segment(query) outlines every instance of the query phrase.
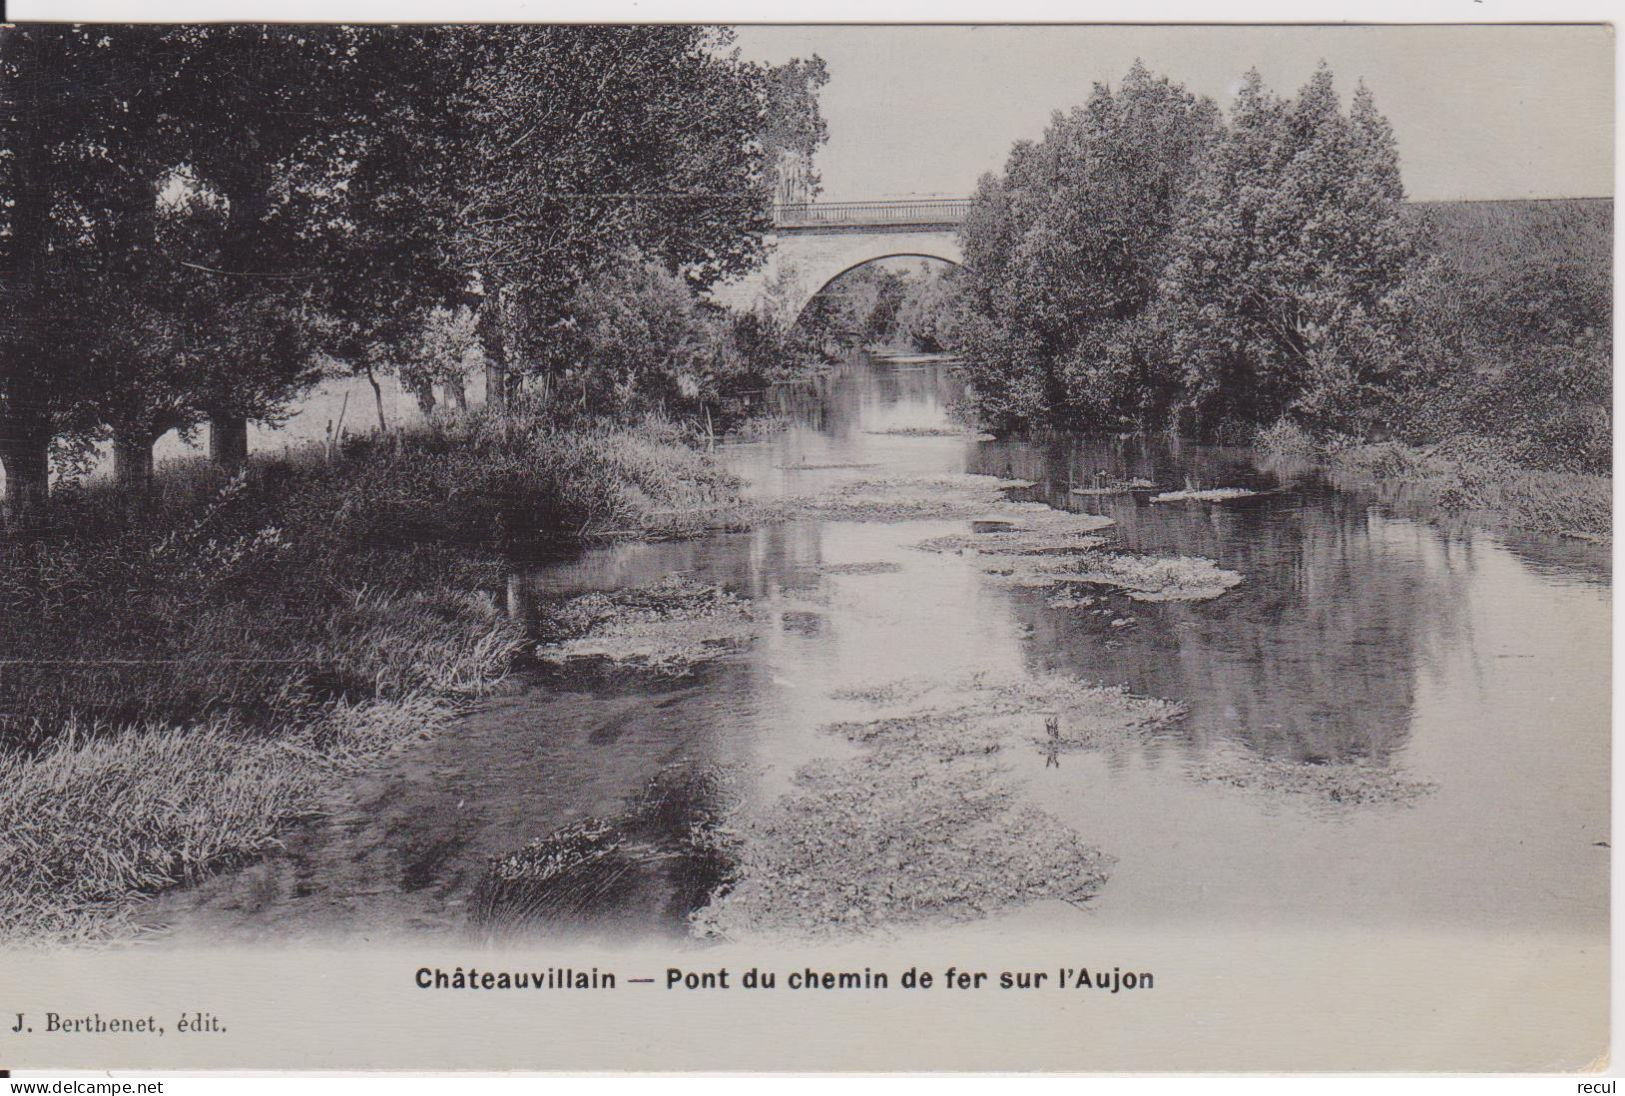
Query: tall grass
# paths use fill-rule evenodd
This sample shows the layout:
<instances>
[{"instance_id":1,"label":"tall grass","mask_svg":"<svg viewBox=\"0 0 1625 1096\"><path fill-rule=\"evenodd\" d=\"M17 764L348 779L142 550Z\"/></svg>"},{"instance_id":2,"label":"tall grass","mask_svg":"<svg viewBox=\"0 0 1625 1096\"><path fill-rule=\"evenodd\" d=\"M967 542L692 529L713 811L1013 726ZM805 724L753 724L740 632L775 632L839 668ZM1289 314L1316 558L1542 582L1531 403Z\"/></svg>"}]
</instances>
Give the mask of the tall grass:
<instances>
[{"instance_id":1,"label":"tall grass","mask_svg":"<svg viewBox=\"0 0 1625 1096\"><path fill-rule=\"evenodd\" d=\"M1498 441L1459 436L1437 445L1418 447L1396 442L1357 444L1332 449L1328 462L1334 475L1405 484L1412 501L1452 512L1488 514L1496 521L1531 532L1603 541L1612 537L1612 481L1610 476L1524 467L1508 459Z\"/></svg>"},{"instance_id":2,"label":"tall grass","mask_svg":"<svg viewBox=\"0 0 1625 1096\"><path fill-rule=\"evenodd\" d=\"M602 535L654 537L689 534L730 518L734 484L668 426L562 425L540 417L475 415L408 434L364 440L330 461L315 450L292 459L262 460L233 477L199 466L173 470L139 501L102 488L66 494L43 536L0 541L0 921L7 936L81 937L112 926L132 898L262 854L289 819L310 809L333 773L452 718L460 703L500 683L529 640L495 598L507 559Z\"/></svg>"},{"instance_id":3,"label":"tall grass","mask_svg":"<svg viewBox=\"0 0 1625 1096\"><path fill-rule=\"evenodd\" d=\"M200 725L132 725L99 735L70 722L42 753L0 755L0 921L11 940L93 940L125 927L132 896L198 880L271 851L286 823L317 809L330 777L349 771L407 738L435 730L451 718L456 709L433 697L414 697L397 700L334 705L274 737L261 736L226 718Z\"/></svg>"},{"instance_id":4,"label":"tall grass","mask_svg":"<svg viewBox=\"0 0 1625 1096\"><path fill-rule=\"evenodd\" d=\"M1284 421L1260 432L1254 444L1268 457L1292 465L1317 464L1327 469L1334 480L1351 486L1366 483L1402 485L1410 502L1420 507L1483 517L1527 531L1597 541L1612 539L1612 479L1605 475L1526 467L1508 456L1503 440L1464 433L1430 445L1414 445L1398 441L1366 442L1348 438L1318 442L1294 424Z\"/></svg>"}]
</instances>

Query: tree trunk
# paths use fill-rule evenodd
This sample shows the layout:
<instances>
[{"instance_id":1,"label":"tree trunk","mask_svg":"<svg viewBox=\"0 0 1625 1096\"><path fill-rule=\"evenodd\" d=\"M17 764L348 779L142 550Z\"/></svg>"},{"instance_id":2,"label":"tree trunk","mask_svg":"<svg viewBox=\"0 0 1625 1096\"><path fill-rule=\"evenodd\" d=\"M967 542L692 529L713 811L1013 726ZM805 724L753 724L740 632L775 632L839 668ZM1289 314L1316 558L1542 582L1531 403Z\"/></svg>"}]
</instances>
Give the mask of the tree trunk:
<instances>
[{"instance_id":1,"label":"tree trunk","mask_svg":"<svg viewBox=\"0 0 1625 1096\"><path fill-rule=\"evenodd\" d=\"M0 345L0 387L6 394L4 413L0 413L0 463L6 475L5 512L14 526L29 527L41 520L49 495L49 447L52 435L52 377L44 353L52 196L49 171L49 131L62 109L57 97L45 91L42 81L42 37L54 32L51 28L23 26L0 33L0 61L14 72L7 91L18 122L6 143L11 153L10 185L10 246L3 251L10 260L0 276L8 285L8 325Z\"/></svg>"},{"instance_id":2,"label":"tree trunk","mask_svg":"<svg viewBox=\"0 0 1625 1096\"><path fill-rule=\"evenodd\" d=\"M492 357L488 357L485 374L486 378L486 407L506 410L508 405L507 374L506 364L497 361Z\"/></svg>"},{"instance_id":3,"label":"tree trunk","mask_svg":"<svg viewBox=\"0 0 1625 1096\"><path fill-rule=\"evenodd\" d=\"M414 391L414 396L422 414L427 418L433 414L437 404L433 384L425 384Z\"/></svg>"},{"instance_id":4,"label":"tree trunk","mask_svg":"<svg viewBox=\"0 0 1625 1096\"><path fill-rule=\"evenodd\" d=\"M446 382L445 389L446 396L459 411L466 411L468 407L466 390L464 381L460 376Z\"/></svg>"},{"instance_id":5,"label":"tree trunk","mask_svg":"<svg viewBox=\"0 0 1625 1096\"><path fill-rule=\"evenodd\" d=\"M486 350L486 393L485 404L488 409L506 409L509 403L508 354L499 293L491 293L484 299L477 322L477 327Z\"/></svg>"},{"instance_id":6,"label":"tree trunk","mask_svg":"<svg viewBox=\"0 0 1625 1096\"><path fill-rule=\"evenodd\" d=\"M373 367L370 361L365 365L365 376L373 391L375 398L375 404L378 417L380 433L386 433L388 428L386 420L381 388L376 378Z\"/></svg>"},{"instance_id":7,"label":"tree trunk","mask_svg":"<svg viewBox=\"0 0 1625 1096\"><path fill-rule=\"evenodd\" d=\"M228 204L228 216L222 239L220 260L223 267L238 277L228 278L228 299L239 302L256 292L254 279L240 276L257 271L260 260L260 231L270 208L271 164L250 161L238 165L237 170L224 174L219 180ZM215 463L228 468L239 468L247 462L247 417L237 411L217 407L210 410L210 457Z\"/></svg>"},{"instance_id":8,"label":"tree trunk","mask_svg":"<svg viewBox=\"0 0 1625 1096\"><path fill-rule=\"evenodd\" d=\"M121 489L132 494L145 494L152 486L154 469L153 438L143 433L115 433L113 449L115 480Z\"/></svg>"},{"instance_id":9,"label":"tree trunk","mask_svg":"<svg viewBox=\"0 0 1625 1096\"><path fill-rule=\"evenodd\" d=\"M248 453L247 421L245 416L233 414L216 414L209 417L209 449L211 461L223 467L238 468L246 464Z\"/></svg>"},{"instance_id":10,"label":"tree trunk","mask_svg":"<svg viewBox=\"0 0 1625 1096\"><path fill-rule=\"evenodd\" d=\"M0 463L5 473L5 508L8 521L15 528L30 528L40 523L49 497L49 450L51 432L48 420L41 416L13 416L0 429Z\"/></svg>"}]
</instances>

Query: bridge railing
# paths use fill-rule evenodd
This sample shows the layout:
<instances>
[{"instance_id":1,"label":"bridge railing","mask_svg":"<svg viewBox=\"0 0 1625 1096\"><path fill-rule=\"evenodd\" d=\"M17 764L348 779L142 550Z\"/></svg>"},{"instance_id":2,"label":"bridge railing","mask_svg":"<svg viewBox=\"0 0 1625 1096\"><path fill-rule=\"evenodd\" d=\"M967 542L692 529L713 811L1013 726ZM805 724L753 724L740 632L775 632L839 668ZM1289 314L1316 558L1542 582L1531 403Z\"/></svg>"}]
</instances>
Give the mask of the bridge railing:
<instances>
[{"instance_id":1,"label":"bridge railing","mask_svg":"<svg viewBox=\"0 0 1625 1096\"><path fill-rule=\"evenodd\" d=\"M852 227L878 225L922 225L957 224L963 221L970 204L969 199L922 199L914 200L789 204L776 205L774 209L775 225L782 228Z\"/></svg>"}]
</instances>

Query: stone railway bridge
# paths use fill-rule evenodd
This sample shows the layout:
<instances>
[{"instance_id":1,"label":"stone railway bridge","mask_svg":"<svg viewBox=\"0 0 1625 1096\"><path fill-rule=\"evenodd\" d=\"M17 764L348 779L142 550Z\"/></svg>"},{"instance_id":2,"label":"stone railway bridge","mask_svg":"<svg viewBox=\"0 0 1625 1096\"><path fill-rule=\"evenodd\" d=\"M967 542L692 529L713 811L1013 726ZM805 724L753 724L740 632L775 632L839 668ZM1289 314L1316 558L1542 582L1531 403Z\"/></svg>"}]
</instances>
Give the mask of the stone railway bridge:
<instances>
[{"instance_id":1,"label":"stone railway bridge","mask_svg":"<svg viewBox=\"0 0 1625 1096\"><path fill-rule=\"evenodd\" d=\"M934 198L914 200L776 205L768 260L761 268L738 280L715 287L711 294L718 302L746 312L765 304L774 309L788 325L814 296L842 274L870 262L892 257L917 257L959 263L963 259L956 234L970 204L969 199Z\"/></svg>"}]
</instances>

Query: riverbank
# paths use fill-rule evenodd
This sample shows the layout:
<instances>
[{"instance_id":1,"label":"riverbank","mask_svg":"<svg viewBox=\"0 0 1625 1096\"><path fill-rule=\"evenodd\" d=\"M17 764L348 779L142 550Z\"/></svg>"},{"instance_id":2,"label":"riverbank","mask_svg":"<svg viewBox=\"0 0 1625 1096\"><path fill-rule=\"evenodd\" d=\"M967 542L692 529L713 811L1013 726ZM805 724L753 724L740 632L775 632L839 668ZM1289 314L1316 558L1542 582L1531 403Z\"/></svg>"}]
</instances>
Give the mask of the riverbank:
<instances>
[{"instance_id":1,"label":"riverbank","mask_svg":"<svg viewBox=\"0 0 1625 1096\"><path fill-rule=\"evenodd\" d=\"M1370 442L1358 441L1317 442L1296 428L1278 425L1259 434L1258 447L1266 457L1279 462L1312 464L1323 468L1340 487L1375 485L1399 490L1418 507L1463 516L1480 524L1604 544L1612 542L1612 477L1608 476L1534 468L1509 460L1493 438L1461 437L1422 447L1395 441Z\"/></svg>"},{"instance_id":2,"label":"riverbank","mask_svg":"<svg viewBox=\"0 0 1625 1096\"><path fill-rule=\"evenodd\" d=\"M931 371L877 363L840 372L817 391L783 393L788 427L768 440L719 445L714 453L757 507L749 529L694 538L609 542L507 572L501 601L539 642L520 671L443 731L408 741L340 781L258 861L141 904L132 927L146 945L464 941L506 943L849 937L917 939L943 921L985 918L995 934L1019 917L1050 932L1228 923L1369 928L1415 917L1476 930L1606 931L1606 719L1593 702L1606 675L1607 577L1568 561L1601 554L1579 541L1534 558L1509 539L1429 523L1369 491L1341 492L1317 473L1279 491L1251 452L1143 436L1050 443L977 442L940 433L955 387ZM1149 488L1074 495L1073 484L1254 487L1248 497L1151 503Z\"/></svg>"},{"instance_id":3,"label":"riverbank","mask_svg":"<svg viewBox=\"0 0 1625 1096\"><path fill-rule=\"evenodd\" d=\"M38 539L7 541L0 550L1 656L0 701L0 919L11 942L86 941L117 934L142 896L226 870L271 850L289 823L313 812L333 783L408 740L433 734L504 682L529 641L498 600L506 558L545 555L587 540L680 538L737 520L735 483L670 427L577 425L477 414L406 434L359 440L340 454L311 449L291 459L257 460L235 477L204 466L174 469L138 502L101 487L57 499L51 529Z\"/></svg>"}]
</instances>

